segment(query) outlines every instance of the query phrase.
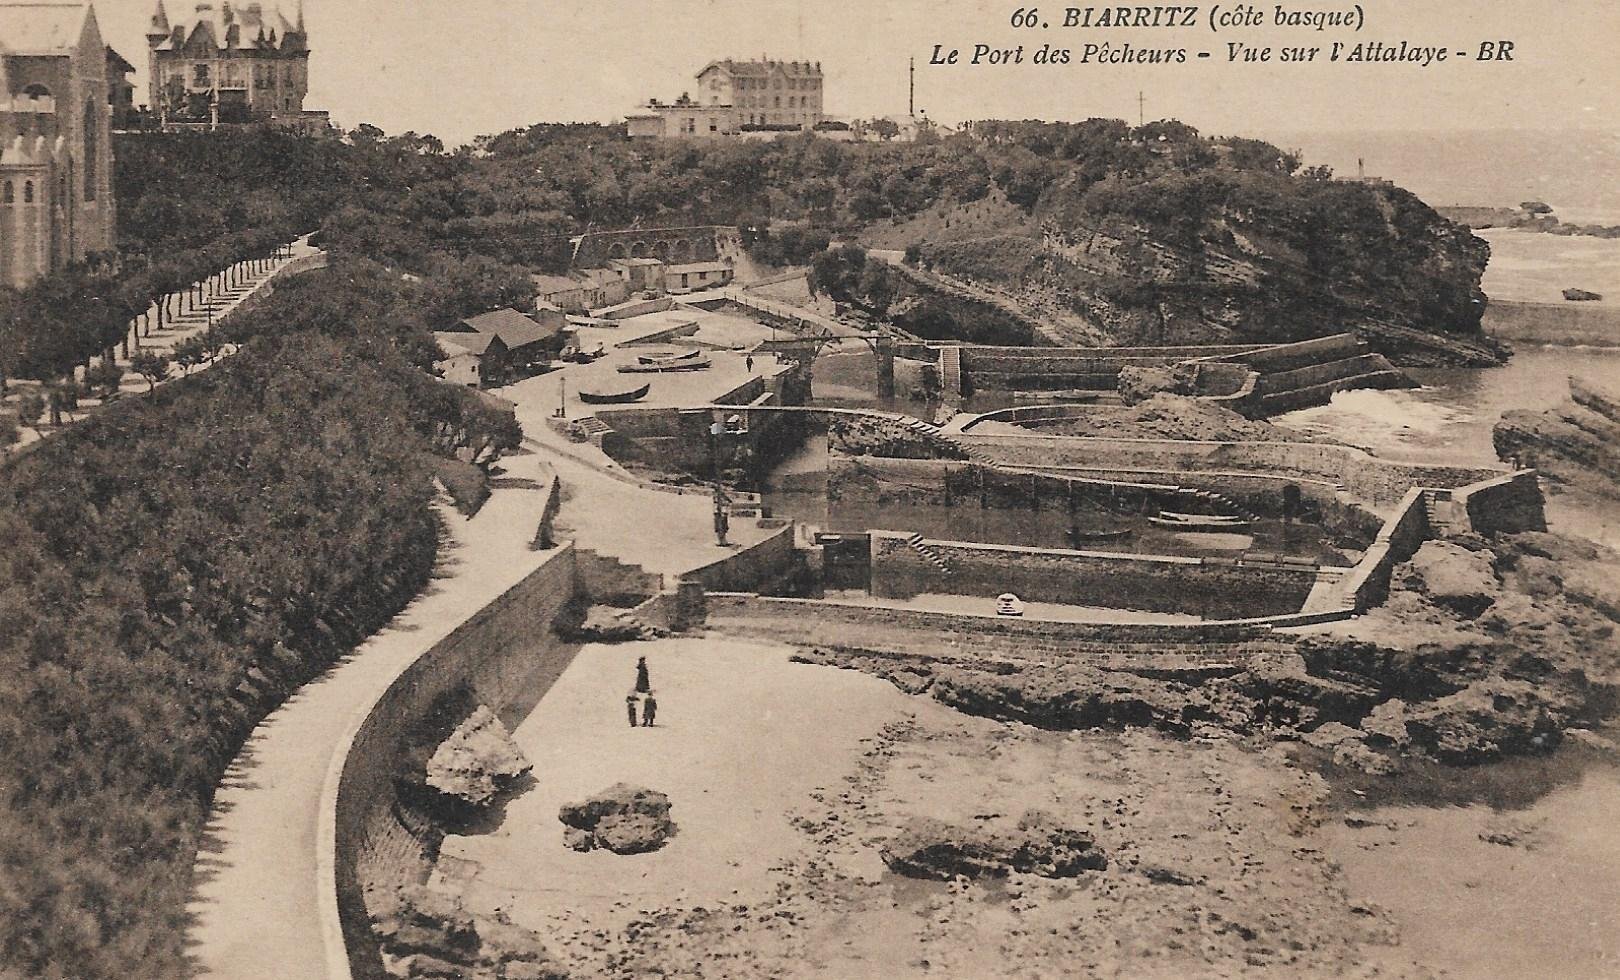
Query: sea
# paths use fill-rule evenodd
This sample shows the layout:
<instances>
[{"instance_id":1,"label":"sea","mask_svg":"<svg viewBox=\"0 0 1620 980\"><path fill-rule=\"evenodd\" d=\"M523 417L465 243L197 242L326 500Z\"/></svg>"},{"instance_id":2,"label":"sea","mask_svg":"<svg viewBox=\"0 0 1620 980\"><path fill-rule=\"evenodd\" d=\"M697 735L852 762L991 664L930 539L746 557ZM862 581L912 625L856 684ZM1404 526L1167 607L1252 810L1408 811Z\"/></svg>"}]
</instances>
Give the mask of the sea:
<instances>
[{"instance_id":1,"label":"sea","mask_svg":"<svg viewBox=\"0 0 1620 980\"><path fill-rule=\"evenodd\" d=\"M1331 166L1338 177L1356 176L1360 160L1367 176L1383 177L1412 191L1432 206L1457 205L1512 207L1526 201L1540 201L1552 205L1562 221L1620 225L1620 130L1573 129L1569 130L1481 130L1406 132L1315 132L1292 130L1267 131L1256 134L1282 148L1301 151L1305 163Z\"/></svg>"}]
</instances>

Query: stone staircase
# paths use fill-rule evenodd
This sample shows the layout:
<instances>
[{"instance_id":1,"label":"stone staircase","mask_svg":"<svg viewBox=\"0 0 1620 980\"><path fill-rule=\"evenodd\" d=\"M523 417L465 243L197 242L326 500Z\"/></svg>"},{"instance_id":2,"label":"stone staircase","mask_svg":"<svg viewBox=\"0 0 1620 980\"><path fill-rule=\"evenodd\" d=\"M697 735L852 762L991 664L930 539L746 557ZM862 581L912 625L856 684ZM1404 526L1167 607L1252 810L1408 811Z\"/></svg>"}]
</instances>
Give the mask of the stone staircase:
<instances>
[{"instance_id":1,"label":"stone staircase","mask_svg":"<svg viewBox=\"0 0 1620 980\"><path fill-rule=\"evenodd\" d=\"M1436 489L1426 489L1423 494L1425 513L1432 534L1439 539L1467 532L1469 528L1465 518L1459 518L1457 507L1450 490Z\"/></svg>"},{"instance_id":2,"label":"stone staircase","mask_svg":"<svg viewBox=\"0 0 1620 980\"><path fill-rule=\"evenodd\" d=\"M594 441L604 433L612 431L611 427L601 419L593 415L589 415L574 420L572 424L586 434L588 438Z\"/></svg>"},{"instance_id":3,"label":"stone staircase","mask_svg":"<svg viewBox=\"0 0 1620 980\"><path fill-rule=\"evenodd\" d=\"M961 350L953 345L940 347L939 365L942 394L942 400L953 407L959 405L962 400Z\"/></svg>"},{"instance_id":4,"label":"stone staircase","mask_svg":"<svg viewBox=\"0 0 1620 980\"><path fill-rule=\"evenodd\" d=\"M976 447L962 442L954 438L937 425L914 417L903 416L899 419L907 429L918 434L933 445L963 454L971 461L988 466L996 465L994 459Z\"/></svg>"},{"instance_id":5,"label":"stone staircase","mask_svg":"<svg viewBox=\"0 0 1620 980\"><path fill-rule=\"evenodd\" d=\"M905 543L944 574L950 574L953 570L948 560L933 547L925 542L920 533L914 533L905 538Z\"/></svg>"}]
</instances>

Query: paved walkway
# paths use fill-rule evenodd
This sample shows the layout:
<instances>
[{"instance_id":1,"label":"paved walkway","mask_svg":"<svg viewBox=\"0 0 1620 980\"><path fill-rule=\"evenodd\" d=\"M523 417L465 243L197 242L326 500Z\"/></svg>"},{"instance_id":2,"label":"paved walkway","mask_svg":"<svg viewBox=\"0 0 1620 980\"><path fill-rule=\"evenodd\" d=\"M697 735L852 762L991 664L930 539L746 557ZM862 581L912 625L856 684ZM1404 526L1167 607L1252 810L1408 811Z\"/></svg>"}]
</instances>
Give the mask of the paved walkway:
<instances>
[{"instance_id":1,"label":"paved walkway","mask_svg":"<svg viewBox=\"0 0 1620 980\"><path fill-rule=\"evenodd\" d=\"M497 488L479 513L469 520L445 508L450 543L441 556L439 575L417 599L339 665L303 687L255 729L220 783L197 857L187 942L194 975L237 980L313 980L327 975L327 956L319 913L322 902L317 839L320 798L335 751L363 713L403 667L558 551L533 552L528 547L544 506L545 465L537 454L505 459L508 480L529 480L533 485Z\"/></svg>"},{"instance_id":2,"label":"paved walkway","mask_svg":"<svg viewBox=\"0 0 1620 980\"><path fill-rule=\"evenodd\" d=\"M322 250L310 245L307 234L291 244L288 257L272 262L262 273L246 277L231 288L217 283L204 284L204 301L195 308L166 319L164 329L155 329L140 338L139 352L156 352L172 359L175 348L182 342L207 330L227 317L294 261L320 254ZM102 399L88 398L58 428L36 427L23 422L18 441L7 447L0 447L0 453L17 450L61 431L104 403ZM122 398L142 396L152 388L144 377L133 372L129 359L120 357L114 362L125 371L117 395ZM12 380L5 405L13 409L24 393L44 390L37 382ZM210 361L193 368L190 373L205 369L235 350L227 350ZM171 381L184 376L179 366L171 364ZM155 304L144 314L156 323ZM131 331L138 329L138 319L131 322ZM42 423L48 415L34 421Z\"/></svg>"}]
</instances>

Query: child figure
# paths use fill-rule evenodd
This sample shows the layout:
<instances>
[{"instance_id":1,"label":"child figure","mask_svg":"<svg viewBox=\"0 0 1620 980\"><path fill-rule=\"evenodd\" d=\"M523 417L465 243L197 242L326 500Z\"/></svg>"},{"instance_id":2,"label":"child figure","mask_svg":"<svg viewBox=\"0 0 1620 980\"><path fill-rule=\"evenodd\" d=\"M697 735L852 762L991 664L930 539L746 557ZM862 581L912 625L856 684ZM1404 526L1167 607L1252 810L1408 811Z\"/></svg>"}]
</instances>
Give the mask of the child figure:
<instances>
[{"instance_id":1,"label":"child figure","mask_svg":"<svg viewBox=\"0 0 1620 980\"><path fill-rule=\"evenodd\" d=\"M629 724L632 728L637 726L637 696L633 691L625 699Z\"/></svg>"}]
</instances>

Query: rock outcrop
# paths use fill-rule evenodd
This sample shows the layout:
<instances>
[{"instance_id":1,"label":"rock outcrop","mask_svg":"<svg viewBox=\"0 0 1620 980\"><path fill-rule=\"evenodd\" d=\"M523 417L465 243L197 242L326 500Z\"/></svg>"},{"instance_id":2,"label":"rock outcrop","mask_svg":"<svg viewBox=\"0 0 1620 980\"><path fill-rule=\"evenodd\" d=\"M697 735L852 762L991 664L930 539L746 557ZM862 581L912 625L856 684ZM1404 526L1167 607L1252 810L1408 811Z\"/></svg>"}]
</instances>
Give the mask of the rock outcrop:
<instances>
[{"instance_id":1,"label":"rock outcrop","mask_svg":"<svg viewBox=\"0 0 1620 980\"><path fill-rule=\"evenodd\" d=\"M558 817L567 828L564 835L565 843L574 850L585 851L600 848L619 854L635 854L658 850L675 832L675 825L670 819L671 803L665 794L652 790L619 783L583 801L562 805Z\"/></svg>"},{"instance_id":2,"label":"rock outcrop","mask_svg":"<svg viewBox=\"0 0 1620 980\"><path fill-rule=\"evenodd\" d=\"M405 978L441 978L445 980L567 980L569 974L551 958L538 934L515 925L503 916L476 916L468 912L456 898L420 885L405 890L373 914L373 929L381 947L385 969L390 976Z\"/></svg>"},{"instance_id":3,"label":"rock outcrop","mask_svg":"<svg viewBox=\"0 0 1620 980\"><path fill-rule=\"evenodd\" d=\"M1427 544L1394 572L1389 602L1353 622L1352 635L1310 634L1296 640L1292 649L1215 669L1181 671L1078 663L998 664L955 653L935 658L862 650L806 652L802 659L867 671L966 713L1056 730L1152 728L1185 739L1217 734L1299 741L1337 765L1374 774L1393 773L1409 758L1463 765L1554 749L1565 731L1589 725L1617 704L1616 663L1620 661L1620 587L1612 584L1619 555L1590 543L1539 532L1487 540L1470 535Z\"/></svg>"},{"instance_id":4,"label":"rock outcrop","mask_svg":"<svg viewBox=\"0 0 1620 980\"><path fill-rule=\"evenodd\" d=\"M1577 379L1571 379L1571 400L1547 412L1512 411L1505 414L1493 431L1495 448L1502 459L1516 459L1521 466L1534 467L1550 478L1576 490L1613 499L1620 495L1620 397Z\"/></svg>"},{"instance_id":5,"label":"rock outcrop","mask_svg":"<svg viewBox=\"0 0 1620 980\"><path fill-rule=\"evenodd\" d=\"M1567 301L1578 302L1591 302L1600 301L1604 298L1601 294L1577 288L1567 288L1562 291L1563 298Z\"/></svg>"},{"instance_id":6,"label":"rock outcrop","mask_svg":"<svg viewBox=\"0 0 1620 980\"><path fill-rule=\"evenodd\" d=\"M442 793L477 807L487 806L503 791L532 768L503 725L487 707L480 705L436 750L427 763L426 784Z\"/></svg>"},{"instance_id":7,"label":"rock outcrop","mask_svg":"<svg viewBox=\"0 0 1620 980\"><path fill-rule=\"evenodd\" d=\"M1090 835L1058 825L1051 817L1038 811L1029 811L1019 822L1015 831L995 832L960 826L930 818L915 818L881 848L880 857L891 870L908 877L947 880L958 878L1004 877L1015 872L1054 878L1074 877L1084 872L1106 869L1107 861Z\"/></svg>"}]
</instances>

